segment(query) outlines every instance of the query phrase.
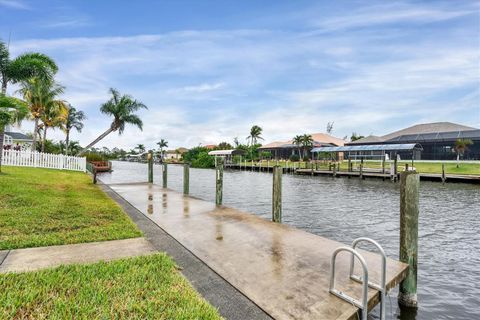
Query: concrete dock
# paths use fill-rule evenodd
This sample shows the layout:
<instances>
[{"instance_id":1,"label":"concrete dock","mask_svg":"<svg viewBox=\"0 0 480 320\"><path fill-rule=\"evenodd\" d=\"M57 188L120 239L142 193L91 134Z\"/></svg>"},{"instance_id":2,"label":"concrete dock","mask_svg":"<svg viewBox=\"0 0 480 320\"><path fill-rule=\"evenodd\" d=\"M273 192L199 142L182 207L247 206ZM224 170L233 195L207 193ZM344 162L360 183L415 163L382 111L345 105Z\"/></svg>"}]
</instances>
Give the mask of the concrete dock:
<instances>
[{"instance_id":1,"label":"concrete dock","mask_svg":"<svg viewBox=\"0 0 480 320\"><path fill-rule=\"evenodd\" d=\"M284 225L270 222L256 216L194 198L151 184L117 184L109 185L112 189L151 220L272 317L278 319L355 319L358 311L356 307L330 294L328 290L330 261L332 252L343 244ZM361 297L361 285L348 279L349 255L341 254L337 259L337 288L357 298ZM393 288L404 278L407 266L402 263L388 259L387 266L387 288ZM380 256L373 253L362 251L369 267L370 281L379 282L380 272ZM376 290L369 289L369 309L378 303L379 295Z\"/></svg>"}]
</instances>

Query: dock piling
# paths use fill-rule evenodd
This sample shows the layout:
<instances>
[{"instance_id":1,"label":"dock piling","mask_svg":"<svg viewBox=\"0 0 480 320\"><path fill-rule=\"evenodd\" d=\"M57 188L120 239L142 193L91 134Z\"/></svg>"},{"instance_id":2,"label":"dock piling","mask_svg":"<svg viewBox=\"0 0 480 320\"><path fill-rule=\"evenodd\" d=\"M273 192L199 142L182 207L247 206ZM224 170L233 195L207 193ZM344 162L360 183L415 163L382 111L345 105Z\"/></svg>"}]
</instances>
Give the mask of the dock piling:
<instances>
[{"instance_id":1,"label":"dock piling","mask_svg":"<svg viewBox=\"0 0 480 320\"><path fill-rule=\"evenodd\" d=\"M168 171L167 163L163 163L162 170L162 184L163 188L167 188L167 169Z\"/></svg>"},{"instance_id":2,"label":"dock piling","mask_svg":"<svg viewBox=\"0 0 480 320\"><path fill-rule=\"evenodd\" d=\"M419 207L419 195L420 177L416 171L405 171L400 174L400 261L408 264L409 266L406 278L400 284L400 288L398 298L399 304L409 307L417 307L417 270L418 248L418 229Z\"/></svg>"},{"instance_id":3,"label":"dock piling","mask_svg":"<svg viewBox=\"0 0 480 320\"><path fill-rule=\"evenodd\" d=\"M280 166L273 166L273 174L272 209L272 221L280 223L282 222L282 171Z\"/></svg>"},{"instance_id":4,"label":"dock piling","mask_svg":"<svg viewBox=\"0 0 480 320\"><path fill-rule=\"evenodd\" d=\"M223 161L219 161L217 164L216 171L216 205L222 205L223 201L223 171L224 167L223 165Z\"/></svg>"},{"instance_id":5,"label":"dock piling","mask_svg":"<svg viewBox=\"0 0 480 320\"><path fill-rule=\"evenodd\" d=\"M149 183L153 183L153 154L152 150L149 150L147 157L148 163L148 181Z\"/></svg>"},{"instance_id":6,"label":"dock piling","mask_svg":"<svg viewBox=\"0 0 480 320\"><path fill-rule=\"evenodd\" d=\"M360 173L359 175L360 179L363 179L363 172L364 160L362 156L360 164Z\"/></svg>"},{"instance_id":7,"label":"dock piling","mask_svg":"<svg viewBox=\"0 0 480 320\"><path fill-rule=\"evenodd\" d=\"M442 178L441 176L442 183L443 185L446 181L445 169L445 165L443 162L442 165Z\"/></svg>"},{"instance_id":8,"label":"dock piling","mask_svg":"<svg viewBox=\"0 0 480 320\"><path fill-rule=\"evenodd\" d=\"M183 191L184 195L188 195L189 193L189 164L187 163L184 164L183 179Z\"/></svg>"}]
</instances>

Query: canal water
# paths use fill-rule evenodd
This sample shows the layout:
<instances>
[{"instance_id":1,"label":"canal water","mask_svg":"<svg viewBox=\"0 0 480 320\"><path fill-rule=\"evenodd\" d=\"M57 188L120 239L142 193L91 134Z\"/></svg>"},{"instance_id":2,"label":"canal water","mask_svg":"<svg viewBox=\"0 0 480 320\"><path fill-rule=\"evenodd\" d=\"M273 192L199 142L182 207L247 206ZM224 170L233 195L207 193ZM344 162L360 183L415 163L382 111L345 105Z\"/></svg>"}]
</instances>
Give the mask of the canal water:
<instances>
[{"instance_id":1,"label":"canal water","mask_svg":"<svg viewBox=\"0 0 480 320\"><path fill-rule=\"evenodd\" d=\"M387 319L421 320L426 319L480 319L480 187L476 185L429 182L422 182L420 200L418 277L418 310L399 308L396 299L397 291L390 292L387 302ZM375 179L356 179L284 175L283 182L283 223L347 244L355 238L365 236L375 239L382 245L389 257L398 259L399 245L399 184ZM226 170L224 174L224 205L256 214L266 219L271 219L272 174L264 173ZM120 162L113 162L113 172L99 175L104 183L143 182L147 180L147 164ZM208 169L190 169L190 194L208 201L215 202L215 171ZM183 192L183 166L168 165L168 187ZM154 165L154 183L162 184L161 166ZM378 319L378 312L373 312L371 319Z\"/></svg>"}]
</instances>

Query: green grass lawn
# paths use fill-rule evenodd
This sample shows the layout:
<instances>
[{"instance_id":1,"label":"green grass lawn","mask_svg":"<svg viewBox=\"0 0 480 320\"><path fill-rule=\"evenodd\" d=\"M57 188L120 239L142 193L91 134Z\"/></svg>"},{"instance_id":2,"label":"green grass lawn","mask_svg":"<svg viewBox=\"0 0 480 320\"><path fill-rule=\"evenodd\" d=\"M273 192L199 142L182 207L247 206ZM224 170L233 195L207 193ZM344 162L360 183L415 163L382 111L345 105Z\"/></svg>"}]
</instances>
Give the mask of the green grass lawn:
<instances>
[{"instance_id":1,"label":"green grass lawn","mask_svg":"<svg viewBox=\"0 0 480 320\"><path fill-rule=\"evenodd\" d=\"M98 241L129 238L141 236L141 232L117 204L95 185L91 183L91 178L84 173L34 168L10 167L2 166L2 172L0 176L0 249L8 249L54 245Z\"/></svg>"},{"instance_id":2,"label":"green grass lawn","mask_svg":"<svg viewBox=\"0 0 480 320\"><path fill-rule=\"evenodd\" d=\"M171 259L163 253L149 256L126 259L110 262L101 262L96 264L63 266L35 272L0 274L0 319L200 319L221 319L217 311L202 298L179 272Z\"/></svg>"}]
</instances>

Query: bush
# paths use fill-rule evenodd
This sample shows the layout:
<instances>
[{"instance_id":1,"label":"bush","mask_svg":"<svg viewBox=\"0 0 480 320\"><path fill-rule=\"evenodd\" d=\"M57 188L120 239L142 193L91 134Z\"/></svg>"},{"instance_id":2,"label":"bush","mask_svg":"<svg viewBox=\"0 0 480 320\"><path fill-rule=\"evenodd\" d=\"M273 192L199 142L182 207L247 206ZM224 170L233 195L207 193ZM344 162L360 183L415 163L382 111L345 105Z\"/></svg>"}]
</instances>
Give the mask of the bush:
<instances>
[{"instance_id":1,"label":"bush","mask_svg":"<svg viewBox=\"0 0 480 320\"><path fill-rule=\"evenodd\" d=\"M103 156L97 153L91 152L90 152L85 155L86 159L88 162L95 161L101 161L105 160Z\"/></svg>"},{"instance_id":2,"label":"bush","mask_svg":"<svg viewBox=\"0 0 480 320\"><path fill-rule=\"evenodd\" d=\"M296 154L292 154L289 159L290 161L294 162L298 162L300 160L300 156Z\"/></svg>"},{"instance_id":3,"label":"bush","mask_svg":"<svg viewBox=\"0 0 480 320\"><path fill-rule=\"evenodd\" d=\"M215 161L213 156L208 155L208 152L204 151L203 151L199 153L198 154L195 160L194 158L191 163L191 166L195 168L214 168L215 166Z\"/></svg>"},{"instance_id":4,"label":"bush","mask_svg":"<svg viewBox=\"0 0 480 320\"><path fill-rule=\"evenodd\" d=\"M303 161L308 162L306 161L310 161L310 157L306 155L306 156L303 157Z\"/></svg>"}]
</instances>

